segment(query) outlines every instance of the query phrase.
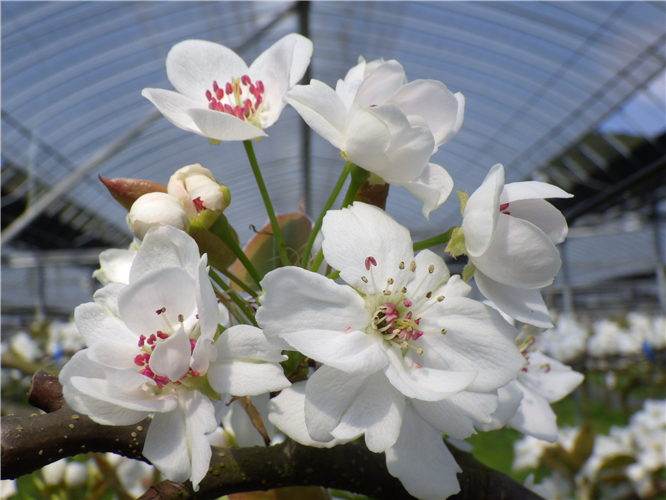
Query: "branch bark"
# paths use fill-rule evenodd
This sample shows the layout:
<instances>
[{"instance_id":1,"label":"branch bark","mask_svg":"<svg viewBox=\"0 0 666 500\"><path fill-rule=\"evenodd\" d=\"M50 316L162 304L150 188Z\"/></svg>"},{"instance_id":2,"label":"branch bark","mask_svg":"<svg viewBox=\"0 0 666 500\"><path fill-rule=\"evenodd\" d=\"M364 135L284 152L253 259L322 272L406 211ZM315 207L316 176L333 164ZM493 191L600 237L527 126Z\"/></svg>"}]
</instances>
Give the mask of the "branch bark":
<instances>
[{"instance_id":1,"label":"branch bark","mask_svg":"<svg viewBox=\"0 0 666 500\"><path fill-rule=\"evenodd\" d=\"M289 440L276 446L245 448L214 448L208 475L201 482L199 491L193 492L189 483L182 484L165 481L152 486L140 499L145 500L195 500L214 499L227 494L294 486L315 485L345 490L367 495L380 500L412 500L399 481L387 472L384 455L373 453L360 445L348 444L328 449L306 447ZM128 426L106 426L97 424L84 415L80 415L64 403L60 387L56 378L42 372L34 376L29 399L30 403L51 413L23 417L7 416L1 418L2 459L2 479L12 479L31 472L61 458L87 452L113 452L127 457L146 461L141 453L150 419ZM451 451L464 472L458 475L462 491L450 499L455 500L539 500L540 498L507 476L482 465L470 455L451 447Z\"/></svg>"}]
</instances>

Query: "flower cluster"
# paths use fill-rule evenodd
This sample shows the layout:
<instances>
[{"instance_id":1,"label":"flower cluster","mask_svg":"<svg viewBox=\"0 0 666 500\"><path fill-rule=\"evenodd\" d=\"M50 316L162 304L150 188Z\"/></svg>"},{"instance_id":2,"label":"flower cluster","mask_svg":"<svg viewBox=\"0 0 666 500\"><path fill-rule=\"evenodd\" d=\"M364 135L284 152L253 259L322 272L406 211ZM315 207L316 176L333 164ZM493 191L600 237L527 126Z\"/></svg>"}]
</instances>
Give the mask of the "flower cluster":
<instances>
[{"instance_id":1,"label":"flower cluster","mask_svg":"<svg viewBox=\"0 0 666 500\"><path fill-rule=\"evenodd\" d=\"M419 499L444 499L460 490L456 474L461 471L442 438L464 439L478 431L507 425L543 439L556 440L557 428L549 405L578 386L583 376L532 348L533 339L522 337L512 324L513 318L539 327L550 326L550 317L538 290L551 282L561 264L555 245L565 239L567 228L563 216L544 199L571 196L555 187L536 182L505 184L502 165L492 167L484 183L470 196L461 194L463 223L447 232L451 255L468 254L470 272L451 276L443 258L423 245L417 253L409 231L383 211L389 185L403 186L422 201L425 218L446 200L454 185L446 170L430 161L433 154L456 135L463 122L465 98L434 79L408 82L403 67L395 61L361 59L333 89L318 80L298 86L312 55L312 42L294 34L281 38L249 67L227 47L195 39L174 45L167 58L167 76L177 91L146 89L142 92L174 125L207 138L212 142L243 140L270 220L269 235L241 249L223 212L230 205L230 192L198 163L179 169L165 186L128 179L105 181L114 196L129 209L127 221L138 240L129 249L102 253L96 276L105 286L75 312L76 324L87 346L70 360L60 375L67 403L97 422L110 425L131 424L152 416L142 454L171 481L191 480L195 488L207 474L212 444L260 443L276 435L270 423L293 440L309 446L330 447L362 437L369 451L385 453L387 470ZM338 148L348 164L314 224L302 214L275 215L249 140L262 137L289 103L314 130ZM479 290L503 312L468 297L472 273ZM340 209L331 208L350 171L353 179ZM231 404L241 397L247 415ZM252 438L240 438L245 427L253 430ZM220 307L225 312L227 328L220 324ZM324 258L328 275L317 273ZM308 260L318 234L317 252Z\"/></svg>"}]
</instances>

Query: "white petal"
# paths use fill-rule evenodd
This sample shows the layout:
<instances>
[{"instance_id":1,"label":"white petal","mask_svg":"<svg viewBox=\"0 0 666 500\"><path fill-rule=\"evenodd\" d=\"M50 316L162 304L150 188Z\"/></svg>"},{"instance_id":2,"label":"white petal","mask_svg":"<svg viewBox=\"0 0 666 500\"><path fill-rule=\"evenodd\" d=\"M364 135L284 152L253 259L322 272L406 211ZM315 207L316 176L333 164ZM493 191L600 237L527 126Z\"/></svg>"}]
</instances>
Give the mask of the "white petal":
<instances>
[{"instance_id":1,"label":"white petal","mask_svg":"<svg viewBox=\"0 0 666 500\"><path fill-rule=\"evenodd\" d=\"M478 376L469 386L469 390L484 392L493 391L503 386L518 375L525 362L524 358L515 345L516 330L503 319L499 312L476 301L460 297L451 297L432 307L422 316L420 325L425 333L420 339L424 350L424 359L428 361L428 366L436 366L442 370L463 371L478 371ZM442 328L446 328L446 334L434 333L440 332Z\"/></svg>"},{"instance_id":2,"label":"white petal","mask_svg":"<svg viewBox=\"0 0 666 500\"><path fill-rule=\"evenodd\" d=\"M306 330L282 334L283 338L295 349L309 357L345 372L357 374L370 374L382 369L387 363L386 353L383 340L380 334L370 335L362 331L355 330L350 332L323 330Z\"/></svg>"},{"instance_id":3,"label":"white petal","mask_svg":"<svg viewBox=\"0 0 666 500\"><path fill-rule=\"evenodd\" d=\"M498 395L499 399L497 408L493 414L490 422L475 423L476 428L483 431L495 430L505 426L510 419L514 416L523 398L523 391L520 389L515 380L514 380L498 390Z\"/></svg>"},{"instance_id":4,"label":"white petal","mask_svg":"<svg viewBox=\"0 0 666 500\"><path fill-rule=\"evenodd\" d=\"M248 67L240 57L232 50L214 42L199 40L186 40L173 46L167 55L166 64L167 75L170 81L179 92L197 101L202 106L207 106L206 90L212 90L214 80L223 88L226 83L231 81L232 77L239 78L248 73Z\"/></svg>"},{"instance_id":5,"label":"white petal","mask_svg":"<svg viewBox=\"0 0 666 500\"><path fill-rule=\"evenodd\" d=\"M436 291L446 284L450 277L450 272L444 261L441 257L430 250L426 249L418 253L415 258L416 266L414 283L421 283L420 288L424 294L428 291ZM429 272L431 265L433 270Z\"/></svg>"},{"instance_id":6,"label":"white petal","mask_svg":"<svg viewBox=\"0 0 666 500\"><path fill-rule=\"evenodd\" d=\"M201 259L198 269L198 273L195 285L196 294L197 312L202 337L207 337L212 339L218 327L219 315L219 306L208 273L208 269L206 266L206 254Z\"/></svg>"},{"instance_id":7,"label":"white petal","mask_svg":"<svg viewBox=\"0 0 666 500\"><path fill-rule=\"evenodd\" d=\"M389 362L384 371L391 384L403 394L408 397L429 401L436 401L455 393L463 390L473 382L477 375L476 370L460 371L449 371L433 369L425 367L408 367L402 357L398 348L390 348L387 352Z\"/></svg>"},{"instance_id":8,"label":"white petal","mask_svg":"<svg viewBox=\"0 0 666 500\"><path fill-rule=\"evenodd\" d=\"M511 317L520 321L542 328L551 328L553 325L548 310L538 289L526 289L513 287L499 283L487 277L478 268L473 276L479 289L484 296L491 301L502 311Z\"/></svg>"},{"instance_id":9,"label":"white petal","mask_svg":"<svg viewBox=\"0 0 666 500\"><path fill-rule=\"evenodd\" d=\"M290 383L286 378L280 365L276 363L251 362L239 361L217 361L210 364L207 375L210 384L216 392L230 394L238 396L256 395L279 390L289 387Z\"/></svg>"},{"instance_id":10,"label":"white petal","mask_svg":"<svg viewBox=\"0 0 666 500\"><path fill-rule=\"evenodd\" d=\"M405 73L403 68L396 60L391 60L380 65L365 77L356 94L354 104L358 106L374 106L384 104L406 83Z\"/></svg>"},{"instance_id":11,"label":"white petal","mask_svg":"<svg viewBox=\"0 0 666 500\"><path fill-rule=\"evenodd\" d=\"M451 437L458 439L464 439L475 433L474 426L477 422L490 421L490 416L497 407L498 402L497 393L479 393L468 391L464 391L435 402L427 402L416 400L412 401L415 409L428 424Z\"/></svg>"},{"instance_id":12,"label":"white petal","mask_svg":"<svg viewBox=\"0 0 666 500\"><path fill-rule=\"evenodd\" d=\"M522 385L534 391L550 403L557 402L569 394L582 383L584 376L558 361L538 351L529 352L529 363L527 373L522 373L519 379Z\"/></svg>"},{"instance_id":13,"label":"white petal","mask_svg":"<svg viewBox=\"0 0 666 500\"><path fill-rule=\"evenodd\" d=\"M339 423L331 433L334 437L342 439L354 439L364 432L367 448L374 452L382 452L394 445L399 435L402 424L402 418L405 408L405 397L391 385L383 373L376 373L368 377L362 385L354 401L344 413Z\"/></svg>"},{"instance_id":14,"label":"white petal","mask_svg":"<svg viewBox=\"0 0 666 500\"><path fill-rule=\"evenodd\" d=\"M486 252L472 258L473 264L487 276L495 281L511 286L522 288L541 288L551 284L561 265L559 252L548 237L538 228L529 222L504 214L500 214L498 219L495 233Z\"/></svg>"},{"instance_id":15,"label":"white petal","mask_svg":"<svg viewBox=\"0 0 666 500\"><path fill-rule=\"evenodd\" d=\"M434 137L437 146L441 145L453 138L462 124L462 118L464 107L464 100L461 94L452 94L443 83L433 80L417 80L402 86L387 102L398 105L405 115L418 115L425 119Z\"/></svg>"},{"instance_id":16,"label":"white petal","mask_svg":"<svg viewBox=\"0 0 666 500\"><path fill-rule=\"evenodd\" d=\"M414 179L404 184L405 188L423 202L422 214L428 219L431 211L437 209L448 197L453 187L453 180L446 170L436 164L428 163L422 174Z\"/></svg>"},{"instance_id":17,"label":"white petal","mask_svg":"<svg viewBox=\"0 0 666 500\"><path fill-rule=\"evenodd\" d=\"M305 406L305 391L306 381L301 381L284 390L276 397L271 399L268 406L269 410L269 421L288 436L298 442L304 445L322 448L328 448L348 441L335 439L328 442L321 442L315 441L310 437L305 424L304 404Z\"/></svg>"},{"instance_id":18,"label":"white petal","mask_svg":"<svg viewBox=\"0 0 666 500\"><path fill-rule=\"evenodd\" d=\"M533 181L525 181L506 184L501 194L500 203L507 203L519 200L555 198L570 198L574 196L553 185L541 182Z\"/></svg>"},{"instance_id":19,"label":"white petal","mask_svg":"<svg viewBox=\"0 0 666 500\"><path fill-rule=\"evenodd\" d=\"M247 122L227 113L205 108L192 108L187 111L188 114L201 131L201 135L208 138L222 141L239 140L248 140L268 135L263 130Z\"/></svg>"},{"instance_id":20,"label":"white petal","mask_svg":"<svg viewBox=\"0 0 666 500\"><path fill-rule=\"evenodd\" d=\"M84 341L88 346L92 346L95 342L114 339L129 343L134 343L138 342L138 335L130 331L122 320L118 317L112 314L100 305L95 303L85 303L76 307L74 312L75 324Z\"/></svg>"},{"instance_id":21,"label":"white petal","mask_svg":"<svg viewBox=\"0 0 666 500\"><path fill-rule=\"evenodd\" d=\"M322 245L326 259L333 268L340 270L342 279L352 286L362 291L371 286L364 283L361 277L365 276L370 279L369 271L365 266L366 258L373 257L378 265L372 267L372 272L379 287L383 286L388 278L398 279L400 261L407 267L414 258L412 243L408 229L398 223L381 209L364 203L356 202L349 208L329 211L323 221L322 230L325 239Z\"/></svg>"},{"instance_id":22,"label":"white petal","mask_svg":"<svg viewBox=\"0 0 666 500\"><path fill-rule=\"evenodd\" d=\"M100 379L87 378L79 376L72 375L70 379L73 386L79 391L91 397L98 398L104 402L113 404L125 408L142 412L169 412L175 407L177 403L173 398L157 396L152 395L139 388L133 389L117 387L109 381Z\"/></svg>"},{"instance_id":23,"label":"white petal","mask_svg":"<svg viewBox=\"0 0 666 500\"><path fill-rule=\"evenodd\" d=\"M145 274L157 270L173 267L181 267L194 279L199 272L200 256L197 244L187 233L169 226L162 226L149 230L142 242L133 263L130 274L130 283L136 281Z\"/></svg>"},{"instance_id":24,"label":"white petal","mask_svg":"<svg viewBox=\"0 0 666 500\"><path fill-rule=\"evenodd\" d=\"M290 345L279 336L284 333L299 331L314 331L325 330L341 333L349 329L364 329L372 319L365 307L365 303L358 293L349 287L338 285L334 281L312 272L291 266L274 270L268 273L260 283L266 292L262 297L262 305L257 313L256 318L268 340L271 344L282 349L291 349ZM283 290L290 290L288 294Z\"/></svg>"},{"instance_id":25,"label":"white petal","mask_svg":"<svg viewBox=\"0 0 666 500\"><path fill-rule=\"evenodd\" d=\"M147 433L142 454L171 481L183 482L190 478L192 470L187 448L185 413L184 409L179 405L172 411L165 413L159 413L154 416Z\"/></svg>"},{"instance_id":26,"label":"white petal","mask_svg":"<svg viewBox=\"0 0 666 500\"><path fill-rule=\"evenodd\" d=\"M105 425L127 425L135 423L149 416L150 410L137 410L129 409L111 402L104 401L93 396L89 396L75 388L71 381L72 377L103 378L105 374L101 366L88 359L88 349L77 352L68 362L58 375L63 388L63 394L68 404L77 411L87 415L96 422Z\"/></svg>"},{"instance_id":27,"label":"white petal","mask_svg":"<svg viewBox=\"0 0 666 500\"><path fill-rule=\"evenodd\" d=\"M197 391L183 391L181 394L181 403L185 408L186 425L188 442L187 448L189 452L192 466L191 479L195 491L197 491L199 482L204 478L208 471L212 454L206 434L214 431L217 427L217 421L214 414L214 408L211 401L201 393Z\"/></svg>"},{"instance_id":28,"label":"white petal","mask_svg":"<svg viewBox=\"0 0 666 500\"><path fill-rule=\"evenodd\" d=\"M188 373L190 367L191 345L188 337L181 327L176 332L171 334L167 339L157 343L149 361L150 369L157 375L166 376L172 381L177 381Z\"/></svg>"},{"instance_id":29,"label":"white petal","mask_svg":"<svg viewBox=\"0 0 666 500\"><path fill-rule=\"evenodd\" d=\"M286 102L293 106L308 125L318 134L339 149L344 149L344 139L347 110L335 91L322 82L312 79L310 85L304 85L295 86L285 97Z\"/></svg>"},{"instance_id":30,"label":"white petal","mask_svg":"<svg viewBox=\"0 0 666 500\"><path fill-rule=\"evenodd\" d=\"M98 290L93 294L93 298L96 303L102 306L106 309L108 309L107 313L110 313L115 316L120 317L118 309L118 297L120 293L128 284L116 283L109 283L109 284Z\"/></svg>"},{"instance_id":31,"label":"white petal","mask_svg":"<svg viewBox=\"0 0 666 500\"><path fill-rule=\"evenodd\" d=\"M434 139L429 129L425 127L413 126L399 108L391 103L368 108L353 108L348 121L344 150L350 161L376 174L391 184L401 186L421 175L431 156L434 146Z\"/></svg>"},{"instance_id":32,"label":"white petal","mask_svg":"<svg viewBox=\"0 0 666 500\"><path fill-rule=\"evenodd\" d=\"M452 275L445 285L436 291L433 290L433 296L443 295L448 298L459 297L466 297L472 290L471 286L469 285L461 279L460 275Z\"/></svg>"},{"instance_id":33,"label":"white petal","mask_svg":"<svg viewBox=\"0 0 666 500\"><path fill-rule=\"evenodd\" d=\"M338 424L344 413L354 403L369 377L361 375L351 375L325 365L319 368L309 379L305 388L305 421L310 437L316 441L327 442L333 438L332 431ZM359 431L357 435L348 438L353 439L364 431Z\"/></svg>"},{"instance_id":34,"label":"white petal","mask_svg":"<svg viewBox=\"0 0 666 500\"><path fill-rule=\"evenodd\" d=\"M111 367L122 368L133 367L135 370L137 365L134 362L134 357L142 352L137 343L136 338L135 341L131 343L121 341L105 340L97 342L88 349L88 356L90 360Z\"/></svg>"},{"instance_id":35,"label":"white petal","mask_svg":"<svg viewBox=\"0 0 666 500\"><path fill-rule=\"evenodd\" d=\"M236 325L222 332L214 344L218 352L218 361L240 358L247 360L267 361L278 363L288 358L281 354L281 350L269 344L261 329L247 325Z\"/></svg>"},{"instance_id":36,"label":"white petal","mask_svg":"<svg viewBox=\"0 0 666 500\"><path fill-rule=\"evenodd\" d=\"M534 200L519 200L511 203L507 209L511 216L525 220L531 223L543 231L554 244L559 244L566 238L568 230L567 223L562 213L545 200L536 199Z\"/></svg>"},{"instance_id":37,"label":"white petal","mask_svg":"<svg viewBox=\"0 0 666 500\"><path fill-rule=\"evenodd\" d=\"M196 310L195 282L185 269L175 268L167 268L150 272L126 287L119 296L119 309L121 316L127 327L137 334L142 334L147 337L161 330L169 330L167 321L173 325L179 325L179 314L188 319ZM164 308L164 313L156 313Z\"/></svg>"},{"instance_id":38,"label":"white petal","mask_svg":"<svg viewBox=\"0 0 666 500\"><path fill-rule=\"evenodd\" d=\"M499 196L504 183L504 170L501 164L497 164L492 167L481 185L468 199L463 216L462 228L465 238L465 244L468 255L476 257L487 251L493 237L499 214Z\"/></svg>"},{"instance_id":39,"label":"white petal","mask_svg":"<svg viewBox=\"0 0 666 500\"><path fill-rule=\"evenodd\" d=\"M196 342L195 347L191 354L190 365L192 371L202 375L207 373L211 360L214 361L217 357L217 351L216 347L212 345L212 338L205 337L201 336Z\"/></svg>"},{"instance_id":40,"label":"white petal","mask_svg":"<svg viewBox=\"0 0 666 500\"><path fill-rule=\"evenodd\" d=\"M201 105L201 104L186 96L169 90L147 88L142 90L142 95L152 102L162 114L166 118L176 126L184 130L201 135L205 135L202 132L187 112L188 110Z\"/></svg>"},{"instance_id":41,"label":"white petal","mask_svg":"<svg viewBox=\"0 0 666 500\"><path fill-rule=\"evenodd\" d=\"M508 421L507 425L541 440L552 442L556 441L558 433L556 421L556 417L547 400L540 395L520 384L520 380L517 380L518 387L522 389L523 393L523 397L519 407L514 416Z\"/></svg>"},{"instance_id":42,"label":"white petal","mask_svg":"<svg viewBox=\"0 0 666 500\"><path fill-rule=\"evenodd\" d=\"M455 474L462 471L455 461L442 439L441 433L423 421L411 406L407 405L400 435L395 445L386 451L387 468L390 474L399 479L404 487L411 495L424 500L441 500L461 490Z\"/></svg>"},{"instance_id":43,"label":"white petal","mask_svg":"<svg viewBox=\"0 0 666 500\"><path fill-rule=\"evenodd\" d=\"M278 41L258 57L250 67L250 72L255 79L263 82L265 87L264 100L264 111L262 115L262 124L264 128L274 124L285 104L283 98L287 91L301 79L309 64L312 51L312 42L303 36L296 34L289 34Z\"/></svg>"}]
</instances>

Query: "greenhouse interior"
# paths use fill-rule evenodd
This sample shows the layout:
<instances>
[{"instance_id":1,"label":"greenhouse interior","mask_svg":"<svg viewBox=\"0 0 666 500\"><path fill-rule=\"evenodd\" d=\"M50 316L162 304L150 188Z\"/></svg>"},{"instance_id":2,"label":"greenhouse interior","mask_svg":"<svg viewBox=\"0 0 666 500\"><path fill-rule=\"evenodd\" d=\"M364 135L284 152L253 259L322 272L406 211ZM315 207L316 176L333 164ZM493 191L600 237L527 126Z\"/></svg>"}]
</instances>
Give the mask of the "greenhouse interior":
<instances>
[{"instance_id":1,"label":"greenhouse interior","mask_svg":"<svg viewBox=\"0 0 666 500\"><path fill-rule=\"evenodd\" d=\"M424 499L666 500L666 3L638 1L584 2L148 1L4 1L0 4L2 73L1 177L2 193L2 499Z\"/></svg>"}]
</instances>

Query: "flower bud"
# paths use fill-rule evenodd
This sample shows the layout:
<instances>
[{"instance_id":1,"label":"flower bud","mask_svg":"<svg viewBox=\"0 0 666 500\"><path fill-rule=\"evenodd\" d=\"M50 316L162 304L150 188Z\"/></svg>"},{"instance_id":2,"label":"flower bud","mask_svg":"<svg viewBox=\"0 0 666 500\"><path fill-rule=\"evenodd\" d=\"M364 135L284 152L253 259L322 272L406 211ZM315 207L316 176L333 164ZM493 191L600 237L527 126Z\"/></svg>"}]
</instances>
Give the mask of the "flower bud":
<instances>
[{"instance_id":1,"label":"flower bud","mask_svg":"<svg viewBox=\"0 0 666 500\"><path fill-rule=\"evenodd\" d=\"M127 222L130 229L137 238L142 239L150 228L155 226L166 225L172 226L187 232L189 229L189 222L187 214L181 203L175 198L169 194L158 192L153 192L141 196L132 206L130 211L127 216Z\"/></svg>"},{"instance_id":2,"label":"flower bud","mask_svg":"<svg viewBox=\"0 0 666 500\"><path fill-rule=\"evenodd\" d=\"M167 188L168 193L182 203L193 227L197 229L208 229L229 204L230 200L230 193L227 187L216 181L209 170L198 164L182 167L170 178Z\"/></svg>"}]
</instances>

